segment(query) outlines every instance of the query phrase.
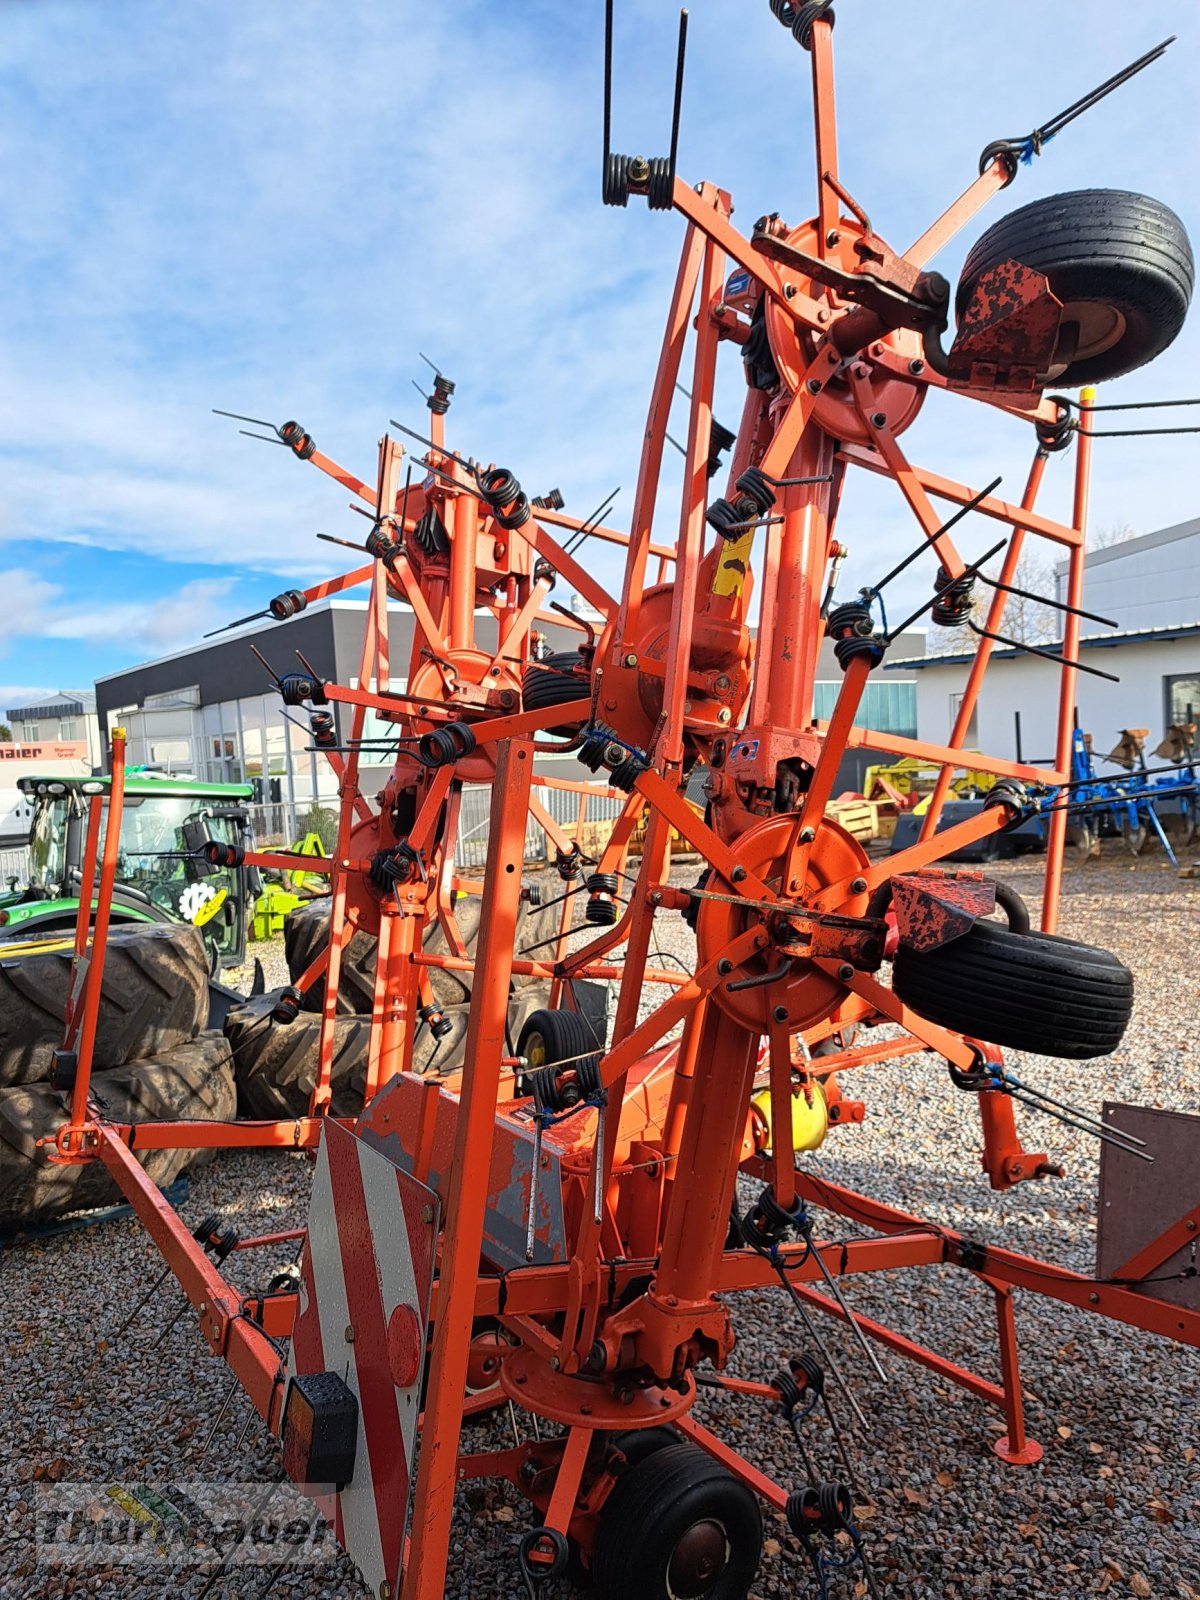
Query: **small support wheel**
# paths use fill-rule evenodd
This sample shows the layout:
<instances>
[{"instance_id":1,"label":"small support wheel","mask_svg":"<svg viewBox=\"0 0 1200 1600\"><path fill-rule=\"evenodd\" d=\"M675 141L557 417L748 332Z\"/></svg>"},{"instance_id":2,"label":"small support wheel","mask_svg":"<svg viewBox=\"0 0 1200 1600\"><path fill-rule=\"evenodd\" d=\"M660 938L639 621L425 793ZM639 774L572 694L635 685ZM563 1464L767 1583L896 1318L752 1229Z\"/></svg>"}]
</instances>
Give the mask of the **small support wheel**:
<instances>
[{"instance_id":1,"label":"small support wheel","mask_svg":"<svg viewBox=\"0 0 1200 1600\"><path fill-rule=\"evenodd\" d=\"M592 1577L599 1600L744 1600L756 1575L762 1548L762 1517L754 1494L701 1449L686 1442L655 1449L622 1477L602 1507L598 1521Z\"/></svg>"},{"instance_id":2,"label":"small support wheel","mask_svg":"<svg viewBox=\"0 0 1200 1600\"><path fill-rule=\"evenodd\" d=\"M564 1009L539 1009L530 1015L522 1028L518 1043L518 1054L528 1060L532 1070L561 1063L577 1063L597 1050L597 1041L582 1013Z\"/></svg>"}]
</instances>

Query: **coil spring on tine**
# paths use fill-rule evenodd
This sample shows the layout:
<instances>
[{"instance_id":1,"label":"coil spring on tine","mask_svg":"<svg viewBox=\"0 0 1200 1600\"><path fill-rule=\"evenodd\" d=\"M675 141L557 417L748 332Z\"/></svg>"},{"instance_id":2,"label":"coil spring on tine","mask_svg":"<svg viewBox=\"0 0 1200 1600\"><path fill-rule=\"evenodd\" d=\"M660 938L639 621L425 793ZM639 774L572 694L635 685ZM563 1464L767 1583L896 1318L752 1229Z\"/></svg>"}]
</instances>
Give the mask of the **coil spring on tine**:
<instances>
[{"instance_id":1,"label":"coil spring on tine","mask_svg":"<svg viewBox=\"0 0 1200 1600\"><path fill-rule=\"evenodd\" d=\"M367 551L378 559L389 565L400 553L400 546L384 529L382 525L376 524L369 532L364 542Z\"/></svg>"},{"instance_id":2,"label":"coil spring on tine","mask_svg":"<svg viewBox=\"0 0 1200 1600\"><path fill-rule=\"evenodd\" d=\"M790 1371L782 1368L771 1380L771 1385L779 1393L782 1415L789 1420L794 1412L804 1404L804 1391Z\"/></svg>"},{"instance_id":3,"label":"coil spring on tine","mask_svg":"<svg viewBox=\"0 0 1200 1600\"><path fill-rule=\"evenodd\" d=\"M528 522L532 514L529 501L515 475L508 468L493 468L475 473L481 495L490 508L497 523L507 531L517 530Z\"/></svg>"},{"instance_id":4,"label":"coil spring on tine","mask_svg":"<svg viewBox=\"0 0 1200 1600\"><path fill-rule=\"evenodd\" d=\"M647 769L647 764L638 757L630 756L610 771L610 782L611 786L627 793L631 792L637 780Z\"/></svg>"},{"instance_id":5,"label":"coil spring on tine","mask_svg":"<svg viewBox=\"0 0 1200 1600\"><path fill-rule=\"evenodd\" d=\"M535 1112L542 1115L562 1113L573 1108L583 1097L582 1090L573 1079L568 1081L564 1078L560 1068L553 1064L535 1070L525 1076L525 1086L533 1099Z\"/></svg>"},{"instance_id":6,"label":"coil spring on tine","mask_svg":"<svg viewBox=\"0 0 1200 1600\"><path fill-rule=\"evenodd\" d=\"M969 573L952 580L945 566L940 566L935 581L936 599L931 609L931 619L939 626L951 628L961 625L971 614L973 603L974 575Z\"/></svg>"},{"instance_id":7,"label":"coil spring on tine","mask_svg":"<svg viewBox=\"0 0 1200 1600\"><path fill-rule=\"evenodd\" d=\"M209 1244L218 1236L221 1230L222 1219L219 1213L210 1211L192 1231L192 1237L207 1249Z\"/></svg>"},{"instance_id":8,"label":"coil spring on tine","mask_svg":"<svg viewBox=\"0 0 1200 1600\"><path fill-rule=\"evenodd\" d=\"M325 698L321 687L310 674L299 672L285 673L278 681L278 686L285 705L294 706L301 705L306 701Z\"/></svg>"},{"instance_id":9,"label":"coil spring on tine","mask_svg":"<svg viewBox=\"0 0 1200 1600\"><path fill-rule=\"evenodd\" d=\"M813 1534L819 1532L832 1536L843 1529L852 1530L851 1516L853 1508L852 1498L846 1485L836 1482L824 1482L815 1486L810 1485L790 1493L785 1509L785 1516L794 1534L807 1546Z\"/></svg>"},{"instance_id":10,"label":"coil spring on tine","mask_svg":"<svg viewBox=\"0 0 1200 1600\"><path fill-rule=\"evenodd\" d=\"M745 469L735 481L735 487L744 495L753 501L757 512L761 515L769 511L775 505L777 497L775 487L759 466L750 466Z\"/></svg>"},{"instance_id":11,"label":"coil spring on tine","mask_svg":"<svg viewBox=\"0 0 1200 1600\"><path fill-rule=\"evenodd\" d=\"M836 19L829 0L811 0L811 2L794 8L794 16L790 26L794 38L806 50L811 50L813 24L823 17L832 27Z\"/></svg>"},{"instance_id":12,"label":"coil spring on tine","mask_svg":"<svg viewBox=\"0 0 1200 1600\"><path fill-rule=\"evenodd\" d=\"M329 712L321 711L313 711L310 715L310 729L314 742L319 746L329 746L337 743L336 729L333 716Z\"/></svg>"},{"instance_id":13,"label":"coil spring on tine","mask_svg":"<svg viewBox=\"0 0 1200 1600\"><path fill-rule=\"evenodd\" d=\"M985 809L1001 805L1015 811L1023 811L1029 807L1029 793L1027 787L1020 779L1005 777L997 780L984 799L983 805Z\"/></svg>"},{"instance_id":14,"label":"coil spring on tine","mask_svg":"<svg viewBox=\"0 0 1200 1600\"><path fill-rule=\"evenodd\" d=\"M585 879L585 886L590 896L584 908L584 919L589 925L603 927L616 925L619 913L615 898L617 891L617 879L614 874L602 873L592 873Z\"/></svg>"},{"instance_id":15,"label":"coil spring on tine","mask_svg":"<svg viewBox=\"0 0 1200 1600\"><path fill-rule=\"evenodd\" d=\"M835 608L827 618L827 634L833 642L834 653L840 667L845 671L856 657L867 656L875 666L883 659L886 641L874 634L872 617L868 606L863 601L852 601Z\"/></svg>"},{"instance_id":16,"label":"coil spring on tine","mask_svg":"<svg viewBox=\"0 0 1200 1600\"><path fill-rule=\"evenodd\" d=\"M674 176L669 158L665 157L656 157L648 160L649 174L647 190L647 198L648 208L652 210L669 210L673 202Z\"/></svg>"},{"instance_id":17,"label":"coil spring on tine","mask_svg":"<svg viewBox=\"0 0 1200 1600\"><path fill-rule=\"evenodd\" d=\"M610 152L605 162L602 177L602 201L606 205L626 207L630 193L629 176L631 157Z\"/></svg>"},{"instance_id":18,"label":"coil spring on tine","mask_svg":"<svg viewBox=\"0 0 1200 1600\"><path fill-rule=\"evenodd\" d=\"M744 530L741 525L755 514L755 507L748 502L735 504L723 497L719 497L710 504L705 513L705 520L722 539L737 539Z\"/></svg>"},{"instance_id":19,"label":"coil spring on tine","mask_svg":"<svg viewBox=\"0 0 1200 1600\"><path fill-rule=\"evenodd\" d=\"M268 608L273 618L277 620L285 620L305 610L308 604L308 599L300 590L289 590L273 598L269 603Z\"/></svg>"},{"instance_id":20,"label":"coil spring on tine","mask_svg":"<svg viewBox=\"0 0 1200 1600\"><path fill-rule=\"evenodd\" d=\"M207 1245L205 1249L210 1249L215 1262L220 1265L235 1248L240 1241L240 1236L236 1229L230 1228L224 1231Z\"/></svg>"},{"instance_id":21,"label":"coil spring on tine","mask_svg":"<svg viewBox=\"0 0 1200 1600\"><path fill-rule=\"evenodd\" d=\"M444 415L449 409L451 398L455 390L455 384L440 373L436 373L433 382L433 393L428 397L427 404L429 411L436 415Z\"/></svg>"},{"instance_id":22,"label":"coil spring on tine","mask_svg":"<svg viewBox=\"0 0 1200 1600\"><path fill-rule=\"evenodd\" d=\"M793 1375L799 1374L804 1377L807 1390L818 1395L824 1390L825 1378L824 1369L816 1358L807 1353L790 1359L789 1368Z\"/></svg>"},{"instance_id":23,"label":"coil spring on tine","mask_svg":"<svg viewBox=\"0 0 1200 1600\"><path fill-rule=\"evenodd\" d=\"M1040 449L1051 454L1069 448L1076 427L1065 397L1058 395L1052 395L1047 398L1058 407L1058 415L1054 422L1047 422L1039 419L1035 424L1035 433Z\"/></svg>"},{"instance_id":24,"label":"coil spring on tine","mask_svg":"<svg viewBox=\"0 0 1200 1600\"><path fill-rule=\"evenodd\" d=\"M435 1040L440 1040L453 1030L453 1022L445 1014L441 1007L435 1004L426 1004L418 1007L418 1014L428 1027Z\"/></svg>"},{"instance_id":25,"label":"coil spring on tine","mask_svg":"<svg viewBox=\"0 0 1200 1600\"><path fill-rule=\"evenodd\" d=\"M771 12L782 25L791 30L796 19L797 7L788 0L769 0Z\"/></svg>"},{"instance_id":26,"label":"coil spring on tine","mask_svg":"<svg viewBox=\"0 0 1200 1600\"><path fill-rule=\"evenodd\" d=\"M309 460L316 451L315 442L299 423L293 420L285 423L278 431L280 439L302 460Z\"/></svg>"},{"instance_id":27,"label":"coil spring on tine","mask_svg":"<svg viewBox=\"0 0 1200 1600\"><path fill-rule=\"evenodd\" d=\"M569 850L557 849L554 863L556 871L562 880L567 883L573 882L578 875L580 867L581 852L578 843L573 843Z\"/></svg>"},{"instance_id":28,"label":"coil spring on tine","mask_svg":"<svg viewBox=\"0 0 1200 1600\"><path fill-rule=\"evenodd\" d=\"M478 744L470 725L460 722L454 722L421 735L418 744L418 758L424 766L435 769L453 763L473 752Z\"/></svg>"}]
</instances>

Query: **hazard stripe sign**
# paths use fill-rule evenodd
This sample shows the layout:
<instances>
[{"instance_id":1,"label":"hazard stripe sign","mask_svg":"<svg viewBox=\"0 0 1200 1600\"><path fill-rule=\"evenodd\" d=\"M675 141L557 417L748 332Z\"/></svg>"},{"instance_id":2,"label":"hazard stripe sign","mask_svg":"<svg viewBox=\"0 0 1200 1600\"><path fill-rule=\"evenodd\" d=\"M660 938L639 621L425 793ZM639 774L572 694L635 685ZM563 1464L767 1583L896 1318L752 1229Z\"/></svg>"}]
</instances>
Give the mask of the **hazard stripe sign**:
<instances>
[{"instance_id":1,"label":"hazard stripe sign","mask_svg":"<svg viewBox=\"0 0 1200 1600\"><path fill-rule=\"evenodd\" d=\"M374 1594L396 1593L413 1482L429 1307L439 1220L438 1196L345 1127L329 1120L324 1126L315 1174L287 1377L334 1371L358 1398L358 1434L352 1479L338 1491L328 1484L303 1486L319 1505Z\"/></svg>"}]
</instances>

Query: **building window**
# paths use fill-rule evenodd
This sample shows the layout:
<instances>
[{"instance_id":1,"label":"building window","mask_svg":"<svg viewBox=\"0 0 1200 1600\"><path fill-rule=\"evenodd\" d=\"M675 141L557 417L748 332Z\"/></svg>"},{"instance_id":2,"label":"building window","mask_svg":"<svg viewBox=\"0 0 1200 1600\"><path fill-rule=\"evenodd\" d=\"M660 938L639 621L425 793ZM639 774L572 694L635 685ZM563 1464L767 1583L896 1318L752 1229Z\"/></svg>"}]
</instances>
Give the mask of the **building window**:
<instances>
[{"instance_id":1,"label":"building window","mask_svg":"<svg viewBox=\"0 0 1200 1600\"><path fill-rule=\"evenodd\" d=\"M960 743L962 748L970 749L978 747L978 700L972 708L971 716L964 740ZM963 698L962 693L953 693L949 695L950 707L950 731L954 728L959 712Z\"/></svg>"},{"instance_id":2,"label":"building window","mask_svg":"<svg viewBox=\"0 0 1200 1600\"><path fill-rule=\"evenodd\" d=\"M1184 675L1172 676L1164 678L1166 721L1168 727L1175 725L1200 722L1200 674L1194 673Z\"/></svg>"},{"instance_id":3,"label":"building window","mask_svg":"<svg viewBox=\"0 0 1200 1600\"><path fill-rule=\"evenodd\" d=\"M37 722L26 721L17 725L18 729L18 736L21 742L36 743L39 739L39 726Z\"/></svg>"},{"instance_id":4,"label":"building window","mask_svg":"<svg viewBox=\"0 0 1200 1600\"><path fill-rule=\"evenodd\" d=\"M178 771L189 766L192 758L190 741L186 739L157 741L150 743L150 757L152 765L168 771Z\"/></svg>"},{"instance_id":5,"label":"building window","mask_svg":"<svg viewBox=\"0 0 1200 1600\"><path fill-rule=\"evenodd\" d=\"M916 684L911 682L881 682L867 684L856 719L858 725L877 731L908 737L916 737ZM826 721L831 717L841 686L840 682L818 681L814 686L814 715L817 720Z\"/></svg>"},{"instance_id":6,"label":"building window","mask_svg":"<svg viewBox=\"0 0 1200 1600\"><path fill-rule=\"evenodd\" d=\"M61 719L59 725L59 740L65 742L76 742L80 737L77 720L73 719Z\"/></svg>"}]
</instances>

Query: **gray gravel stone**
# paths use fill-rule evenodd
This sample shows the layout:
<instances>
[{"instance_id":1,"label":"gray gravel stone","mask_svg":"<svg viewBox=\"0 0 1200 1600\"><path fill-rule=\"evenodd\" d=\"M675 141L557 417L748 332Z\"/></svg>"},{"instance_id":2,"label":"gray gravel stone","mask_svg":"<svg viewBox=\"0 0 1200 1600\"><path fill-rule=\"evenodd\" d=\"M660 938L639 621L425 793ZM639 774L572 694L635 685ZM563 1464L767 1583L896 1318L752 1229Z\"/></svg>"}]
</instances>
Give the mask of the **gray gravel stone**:
<instances>
[{"instance_id":1,"label":"gray gravel stone","mask_svg":"<svg viewBox=\"0 0 1200 1600\"><path fill-rule=\"evenodd\" d=\"M936 1375L890 1356L888 1383L874 1379L843 1327L822 1317L821 1330L871 1423L859 1430L835 1387L830 1391L862 1489L860 1517L883 1593L945 1600L988 1595L1200 1597L1200 1435L1196 1353L1025 1293L1017 1301L1029 1430L1047 1449L1036 1468L1006 1467L989 1448L1004 1426L993 1411ZM180 1484L266 1485L281 1474L277 1448L239 1390L209 1451L202 1453L230 1387L226 1367L206 1357L190 1314L155 1343L183 1300L167 1286L112 1348L101 1348L160 1270L159 1256L136 1223L119 1222L0 1252L0 1305L4 1318L4 1449L0 1462L0 1600L77 1595L232 1599L260 1593L272 1568L230 1567L219 1577L216 1553L54 1566L38 1555L34 1513L58 1475L63 1483L152 1484L168 1495ZM814 1172L985 1238L1086 1272L1093 1270L1098 1153L1094 1142L1045 1119L1019 1116L1027 1145L1048 1149L1069 1175L994 1195L981 1172L975 1110L931 1057L867 1068L846 1086L868 1102L864 1126L836 1131L809 1163ZM1102 862L1067 868L1061 932L1111 947L1137 974L1136 1017L1119 1051L1101 1062L1018 1061L1027 1079L1096 1113L1105 1098L1196 1111L1198 881L1181 881L1157 859L1107 854ZM848 1284L853 1307L998 1378L991 1296L954 1268L886 1272ZM278 1231L304 1221L312 1167L301 1154L230 1154L195 1176L185 1214L192 1221L216 1207L243 1230ZM463 1600L523 1595L513 1545L530 1520L528 1508L505 1483L470 1483L459 1494L446 1595ZM780 1293L740 1295L733 1372L766 1381L788 1355L807 1348L804 1331ZM705 1393L696 1413L789 1486L804 1472L785 1424L761 1406ZM325 1541L319 1558L283 1570L270 1596L349 1600L367 1593L347 1558ZM780 1517L767 1514L767 1552L753 1593L761 1597L813 1595L812 1579ZM284 1250L232 1256L234 1281L255 1288L289 1257ZM512 1442L506 1413L468 1424L466 1440L483 1449ZM660 917L661 950L688 961L692 940L677 915ZM1022 861L999 869L1036 905L1041 864ZM806 1438L821 1471L833 1472L832 1436L816 1418ZM264 959L268 987L286 981L281 943L250 948ZM856 1231L834 1218L827 1229L836 1238ZM300 1508L284 1486L280 1505Z\"/></svg>"}]
</instances>

